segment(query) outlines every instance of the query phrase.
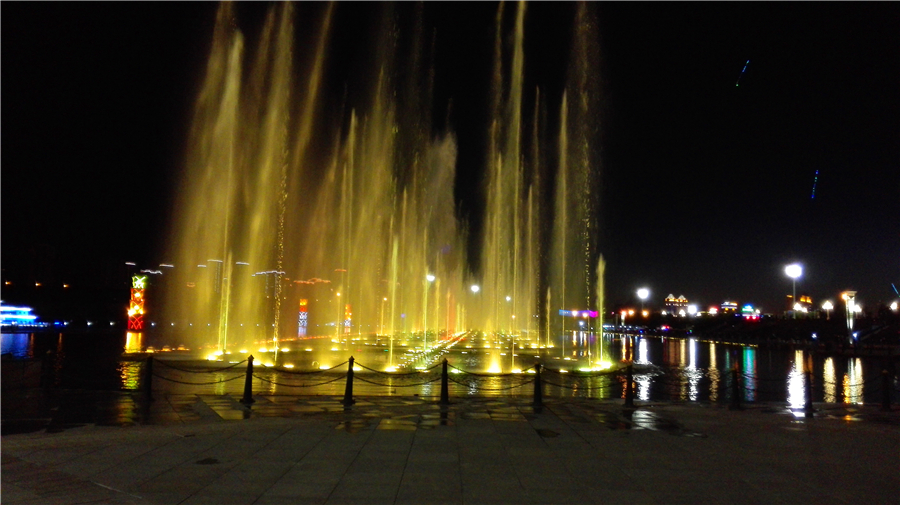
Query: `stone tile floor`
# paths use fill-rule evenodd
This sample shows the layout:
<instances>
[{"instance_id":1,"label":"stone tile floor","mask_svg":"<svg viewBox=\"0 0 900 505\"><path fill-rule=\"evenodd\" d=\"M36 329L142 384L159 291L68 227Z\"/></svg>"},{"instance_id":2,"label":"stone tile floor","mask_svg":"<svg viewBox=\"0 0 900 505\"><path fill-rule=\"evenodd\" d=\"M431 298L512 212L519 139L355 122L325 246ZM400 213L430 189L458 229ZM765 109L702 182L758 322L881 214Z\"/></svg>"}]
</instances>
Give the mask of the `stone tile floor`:
<instances>
[{"instance_id":1,"label":"stone tile floor","mask_svg":"<svg viewBox=\"0 0 900 505\"><path fill-rule=\"evenodd\" d=\"M433 397L361 397L347 410L336 396L257 396L249 409L231 395L161 394L152 403L135 393L27 390L3 393L2 484L0 495L4 504L132 503L137 504L626 504L728 503L743 504L820 504L899 503L900 411L882 412L875 406L818 405L814 418L797 417L782 405L754 405L735 412L717 404L642 404L627 410L619 402L584 399L545 399L543 409L535 409L526 397L452 399L452 405L440 406Z\"/></svg>"}]
</instances>

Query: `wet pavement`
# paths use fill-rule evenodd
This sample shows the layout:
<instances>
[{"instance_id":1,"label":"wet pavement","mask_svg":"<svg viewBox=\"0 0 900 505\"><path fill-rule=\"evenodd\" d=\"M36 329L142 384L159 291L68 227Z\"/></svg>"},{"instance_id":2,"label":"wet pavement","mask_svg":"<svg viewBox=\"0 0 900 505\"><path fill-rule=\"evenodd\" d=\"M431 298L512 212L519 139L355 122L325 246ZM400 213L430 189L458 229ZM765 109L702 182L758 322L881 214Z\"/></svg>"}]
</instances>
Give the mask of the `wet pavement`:
<instances>
[{"instance_id":1,"label":"wet pavement","mask_svg":"<svg viewBox=\"0 0 900 505\"><path fill-rule=\"evenodd\" d=\"M379 504L736 503L897 503L900 490L897 468L900 439L900 409L882 413L877 406L816 405L816 415L809 419L778 404L752 405L735 412L722 405L641 403L629 410L620 401L545 398L543 408L535 409L529 397L451 399L451 405L441 407L435 397L356 397L356 403L346 410L339 396L257 395L249 409L234 395L155 393L152 403L142 393L30 390L3 391L2 503L41 504L108 503L161 504Z\"/></svg>"}]
</instances>

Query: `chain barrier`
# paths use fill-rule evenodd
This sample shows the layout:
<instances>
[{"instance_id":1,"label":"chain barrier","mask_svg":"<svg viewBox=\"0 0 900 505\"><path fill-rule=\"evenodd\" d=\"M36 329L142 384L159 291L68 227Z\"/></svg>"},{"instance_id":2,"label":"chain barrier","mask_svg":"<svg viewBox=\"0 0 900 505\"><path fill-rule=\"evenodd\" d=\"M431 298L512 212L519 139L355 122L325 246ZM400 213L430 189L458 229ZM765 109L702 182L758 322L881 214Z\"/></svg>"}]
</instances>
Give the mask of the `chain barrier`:
<instances>
[{"instance_id":1,"label":"chain barrier","mask_svg":"<svg viewBox=\"0 0 900 505\"><path fill-rule=\"evenodd\" d=\"M212 385L227 382L241 378L244 378L245 375L238 375L232 378L215 381L198 383L194 382L187 382L169 378L155 373L154 372L153 377L159 378L167 381L181 384L192 385Z\"/></svg>"},{"instance_id":2,"label":"chain barrier","mask_svg":"<svg viewBox=\"0 0 900 505\"><path fill-rule=\"evenodd\" d=\"M404 376L416 375L433 370L441 365L441 363L438 363L426 369L413 371L414 372L390 372L382 371L370 368L362 364L356 363L355 366L358 366L363 369L372 372L384 375L387 375L395 377Z\"/></svg>"},{"instance_id":3,"label":"chain barrier","mask_svg":"<svg viewBox=\"0 0 900 505\"><path fill-rule=\"evenodd\" d=\"M847 384L846 387L859 387L863 386L872 387L880 387L880 384L882 381L881 377L877 379L871 379L860 382ZM845 386L843 382L840 383L822 380L821 383L833 386Z\"/></svg>"},{"instance_id":4,"label":"chain barrier","mask_svg":"<svg viewBox=\"0 0 900 505\"><path fill-rule=\"evenodd\" d=\"M299 384L301 385L293 384L281 383L261 377L257 374L253 374L253 377L264 382L270 383L278 386L291 387L295 387L300 388L321 386L345 379L344 375L339 376L333 379L319 383L313 384Z\"/></svg>"},{"instance_id":5,"label":"chain barrier","mask_svg":"<svg viewBox=\"0 0 900 505\"><path fill-rule=\"evenodd\" d=\"M520 375L520 373L511 373L513 372L502 374L504 373L499 374L481 373L467 371L448 364L448 367L458 371L458 372L473 376L488 377L496 378L497 377L507 377L511 376ZM532 366L521 370L523 373L529 370L534 368L534 364Z\"/></svg>"},{"instance_id":6,"label":"chain barrier","mask_svg":"<svg viewBox=\"0 0 900 505\"><path fill-rule=\"evenodd\" d=\"M542 382L551 385L563 388L575 390L576 389L601 390L613 388L612 384L600 386L582 385L571 385L559 384L542 378Z\"/></svg>"},{"instance_id":7,"label":"chain barrier","mask_svg":"<svg viewBox=\"0 0 900 505\"><path fill-rule=\"evenodd\" d=\"M561 369L542 368L542 372L547 372L554 373L558 375L566 375L580 377L596 377L618 375L622 375L627 371L627 367L625 367L607 371L592 371L588 372L576 371L572 371L562 372Z\"/></svg>"},{"instance_id":8,"label":"chain barrier","mask_svg":"<svg viewBox=\"0 0 900 505\"><path fill-rule=\"evenodd\" d=\"M536 379L532 379L513 386L498 388L492 388L478 387L471 384L464 383L448 376L449 381L470 389L474 387L477 389L487 391L503 391L518 388L530 384L534 383ZM500 377L498 376L490 376L493 377Z\"/></svg>"},{"instance_id":9,"label":"chain barrier","mask_svg":"<svg viewBox=\"0 0 900 505\"><path fill-rule=\"evenodd\" d=\"M604 371L572 371L564 372L560 369L540 368L544 374L554 374L563 380L552 381L535 375L529 376L522 373L531 370L537 371L538 364L516 372L496 374L472 372L446 364L462 377L452 377L444 371L435 378L431 372L444 364L445 360L426 369L400 373L377 370L358 363L353 365L378 376L401 380L419 377L425 380L408 383L389 383L358 376L354 378L375 386L392 388L419 387L446 380L471 391L495 392L508 391L536 383L572 390L602 391L624 386L622 382L627 380L628 367ZM736 391L753 392L767 389L766 384L785 384L783 379L761 379L757 374L733 372L716 377L698 372L695 377L686 376L682 373L661 373L659 369L639 374L651 377L652 383L666 387L681 387L688 381L704 379L721 383L723 387ZM267 369L275 376L265 377L252 372L252 366L248 364L248 373L240 373L230 378L201 382L184 381L155 373L150 366L146 370L148 376L179 384L194 386L205 386L219 384L244 378L247 382L246 388L249 392L251 378L281 387L302 388L319 387L342 380L352 381L354 377L351 371L342 373L331 379L309 384L293 384L277 381L277 374L296 375L312 375L326 373L347 365L349 360L327 369L307 371L293 371L275 367ZM876 377L854 384L821 380L817 381L818 386L840 387L845 391L840 396L844 403L854 403L875 392L900 392L897 381L892 379L893 387L883 384L885 378ZM178 367L163 360L149 358L173 370L186 373L221 373L245 364L249 359L222 368L197 370ZM104 384L105 380L74 374L56 372L57 380L75 380L88 383ZM483 381L491 379L507 379L518 376L522 381L507 386L486 387ZM604 377L611 379L605 384L596 384L594 379ZM152 364L148 360L144 360L145 367ZM809 379L808 374L804 373L802 378ZM854 388L865 389L865 393ZM890 400L884 400L886 406Z\"/></svg>"},{"instance_id":10,"label":"chain barrier","mask_svg":"<svg viewBox=\"0 0 900 505\"><path fill-rule=\"evenodd\" d=\"M247 358L240 362L235 363L227 367L220 368L214 369L206 369L198 370L186 369L174 366L164 360L154 359L155 362L163 365L169 368L188 373L211 373L225 371L234 368L247 362Z\"/></svg>"},{"instance_id":11,"label":"chain barrier","mask_svg":"<svg viewBox=\"0 0 900 505\"><path fill-rule=\"evenodd\" d=\"M354 380L359 380L371 384L386 387L410 387L421 386L434 383L443 379L440 376L434 379L427 381L419 383L411 384L386 384L368 380L362 377L356 376Z\"/></svg>"},{"instance_id":12,"label":"chain barrier","mask_svg":"<svg viewBox=\"0 0 900 505\"><path fill-rule=\"evenodd\" d=\"M343 366L349 363L349 360L341 363L330 368L308 371L295 371L282 368L273 368L275 371L292 375L310 375L319 374L331 371L335 369Z\"/></svg>"}]
</instances>

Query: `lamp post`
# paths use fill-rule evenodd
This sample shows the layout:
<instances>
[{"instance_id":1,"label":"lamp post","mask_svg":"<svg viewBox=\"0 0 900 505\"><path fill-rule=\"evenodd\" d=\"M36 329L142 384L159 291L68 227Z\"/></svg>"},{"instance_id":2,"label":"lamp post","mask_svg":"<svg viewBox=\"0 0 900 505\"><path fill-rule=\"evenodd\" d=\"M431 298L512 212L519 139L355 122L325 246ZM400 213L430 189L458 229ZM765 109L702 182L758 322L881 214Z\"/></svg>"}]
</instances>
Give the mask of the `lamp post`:
<instances>
[{"instance_id":1,"label":"lamp post","mask_svg":"<svg viewBox=\"0 0 900 505\"><path fill-rule=\"evenodd\" d=\"M786 266L784 271L787 276L792 278L792 301L795 305L797 303L796 296L796 279L802 275L802 266L798 264L792 264ZM792 313L793 318L796 319L796 310L793 310Z\"/></svg>"},{"instance_id":2,"label":"lamp post","mask_svg":"<svg viewBox=\"0 0 900 505\"><path fill-rule=\"evenodd\" d=\"M641 301L641 312L643 317L646 317L646 314L644 314L644 301L648 298L649 294L649 290L646 288L641 288L637 290L637 295Z\"/></svg>"},{"instance_id":3,"label":"lamp post","mask_svg":"<svg viewBox=\"0 0 900 505\"><path fill-rule=\"evenodd\" d=\"M822 306L822 309L826 311L826 320L830 320L830 311L834 309L833 303L829 300L830 301L825 301Z\"/></svg>"}]
</instances>

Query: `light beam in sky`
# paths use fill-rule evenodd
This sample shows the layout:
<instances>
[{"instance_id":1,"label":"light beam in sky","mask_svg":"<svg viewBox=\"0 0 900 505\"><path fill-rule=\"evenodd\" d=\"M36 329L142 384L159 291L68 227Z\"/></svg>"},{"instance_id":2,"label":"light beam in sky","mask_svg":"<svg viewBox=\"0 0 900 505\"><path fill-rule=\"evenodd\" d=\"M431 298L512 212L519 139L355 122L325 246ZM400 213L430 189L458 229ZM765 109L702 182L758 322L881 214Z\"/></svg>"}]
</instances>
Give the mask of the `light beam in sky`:
<instances>
[{"instance_id":1,"label":"light beam in sky","mask_svg":"<svg viewBox=\"0 0 900 505\"><path fill-rule=\"evenodd\" d=\"M738 87L739 83L745 72L747 67L749 64L750 60L748 59L739 75L739 76L736 82L736 87Z\"/></svg>"}]
</instances>

